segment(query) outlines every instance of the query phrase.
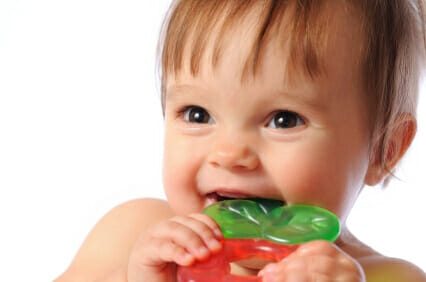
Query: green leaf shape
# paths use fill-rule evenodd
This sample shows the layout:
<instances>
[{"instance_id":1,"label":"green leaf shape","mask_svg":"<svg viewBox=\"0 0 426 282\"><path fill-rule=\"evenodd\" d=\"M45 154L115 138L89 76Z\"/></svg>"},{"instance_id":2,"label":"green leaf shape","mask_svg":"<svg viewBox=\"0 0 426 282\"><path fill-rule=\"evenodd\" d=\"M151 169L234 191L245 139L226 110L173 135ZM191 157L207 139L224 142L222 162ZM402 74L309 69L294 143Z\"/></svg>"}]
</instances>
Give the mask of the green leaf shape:
<instances>
[{"instance_id":1,"label":"green leaf shape","mask_svg":"<svg viewBox=\"0 0 426 282\"><path fill-rule=\"evenodd\" d=\"M238 238L242 239L251 238L264 239L287 245L298 244L314 240L325 240L333 242L337 239L340 233L340 226L338 217L330 211L319 207L308 205L293 205L283 206L281 201L264 199L238 199L218 202L206 208L203 212L214 219L220 227L225 238Z\"/></svg>"}]
</instances>

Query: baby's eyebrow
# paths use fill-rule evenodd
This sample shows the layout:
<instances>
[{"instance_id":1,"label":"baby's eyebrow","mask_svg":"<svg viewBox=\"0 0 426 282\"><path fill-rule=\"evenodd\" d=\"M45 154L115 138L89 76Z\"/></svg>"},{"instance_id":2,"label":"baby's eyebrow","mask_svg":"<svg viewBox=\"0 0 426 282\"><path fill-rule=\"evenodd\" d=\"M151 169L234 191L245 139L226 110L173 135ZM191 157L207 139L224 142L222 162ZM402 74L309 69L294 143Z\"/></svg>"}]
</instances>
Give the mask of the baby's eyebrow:
<instances>
[{"instance_id":1,"label":"baby's eyebrow","mask_svg":"<svg viewBox=\"0 0 426 282\"><path fill-rule=\"evenodd\" d=\"M192 86L185 84L173 84L169 86L168 86L166 90L166 92L168 95L172 95L178 92L184 92L184 90L185 90L193 88Z\"/></svg>"},{"instance_id":2,"label":"baby's eyebrow","mask_svg":"<svg viewBox=\"0 0 426 282\"><path fill-rule=\"evenodd\" d=\"M166 90L166 96L168 101L173 100L183 94L184 95L190 93L200 95L208 96L213 94L208 91L209 90L195 85L187 84L173 84L169 86L168 86ZM176 94L181 94L179 95Z\"/></svg>"},{"instance_id":3,"label":"baby's eyebrow","mask_svg":"<svg viewBox=\"0 0 426 282\"><path fill-rule=\"evenodd\" d=\"M323 93L306 91L298 91L278 90L275 95L276 99L285 99L297 102L298 104L308 106L315 109L322 110L324 109L326 105L325 101L327 100Z\"/></svg>"},{"instance_id":4,"label":"baby's eyebrow","mask_svg":"<svg viewBox=\"0 0 426 282\"><path fill-rule=\"evenodd\" d=\"M271 94L264 99L260 99L260 101L267 102L271 100L276 101L284 100L295 102L296 104L306 106L318 110L324 110L327 104L323 102L327 100L325 96L319 93L315 93L311 90L299 91L288 89L281 88L270 92ZM197 85L187 84L171 84L167 89L166 93L167 99L170 102L181 97L190 96L195 95L208 97L215 94L205 88Z\"/></svg>"}]
</instances>

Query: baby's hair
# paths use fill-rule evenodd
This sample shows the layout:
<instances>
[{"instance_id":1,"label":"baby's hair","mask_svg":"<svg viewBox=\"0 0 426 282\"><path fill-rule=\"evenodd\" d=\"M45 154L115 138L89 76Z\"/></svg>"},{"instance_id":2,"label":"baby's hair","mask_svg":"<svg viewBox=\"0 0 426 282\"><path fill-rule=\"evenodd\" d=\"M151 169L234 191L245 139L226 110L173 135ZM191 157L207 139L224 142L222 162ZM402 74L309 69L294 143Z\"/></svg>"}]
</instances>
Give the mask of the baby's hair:
<instances>
[{"instance_id":1,"label":"baby's hair","mask_svg":"<svg viewBox=\"0 0 426 282\"><path fill-rule=\"evenodd\" d=\"M290 63L292 68L313 79L324 72L323 63L323 55L327 47L328 29L330 14L325 13L327 4L343 4L348 12L354 13L359 22L363 38L359 45L362 75L367 105L371 121L371 157L386 169L386 153L389 135L401 116L407 113L415 116L421 73L425 60L426 47L424 0L240 0L179 0L173 2L165 19L159 43L160 74L163 111L168 75L178 75L184 67L184 60L188 54L189 69L192 75L198 75L207 44L214 44L211 56L211 66L216 67L224 51L224 45L232 29L241 24L250 13L257 12L257 22L247 28L256 30L254 37L246 41L252 45L241 72L241 82L250 75L255 76L266 46L274 39L281 44L289 42ZM290 15L290 21L283 21L284 15Z\"/></svg>"}]
</instances>

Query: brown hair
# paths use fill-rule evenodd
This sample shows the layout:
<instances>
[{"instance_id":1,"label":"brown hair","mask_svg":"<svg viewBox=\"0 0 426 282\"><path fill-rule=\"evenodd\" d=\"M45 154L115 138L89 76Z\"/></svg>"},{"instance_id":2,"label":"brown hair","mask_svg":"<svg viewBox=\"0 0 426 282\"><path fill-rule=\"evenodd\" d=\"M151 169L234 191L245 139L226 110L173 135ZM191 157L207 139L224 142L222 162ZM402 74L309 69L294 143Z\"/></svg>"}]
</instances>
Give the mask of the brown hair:
<instances>
[{"instance_id":1,"label":"brown hair","mask_svg":"<svg viewBox=\"0 0 426 282\"><path fill-rule=\"evenodd\" d=\"M164 23L159 45L161 89L164 109L164 97L168 74L178 74L182 69L185 48L190 48L189 68L192 74L196 76L207 44L212 42L210 30L218 28L219 33L215 39L211 64L215 67L221 57L223 41L230 29L255 8L261 9L256 32L252 47L242 71L242 80L249 74L255 75L265 47L272 38L290 38L290 62L312 78L321 73L321 56L326 44L327 30L327 20L322 15L323 7L329 0L179 0L173 2ZM415 117L420 78L426 52L424 0L338 0L348 4L348 8L357 13L365 41L359 43L362 51L362 60L361 64L366 93L372 121L371 140L374 151L372 155L385 169L385 153L388 136L401 114L408 113ZM282 18L286 11L291 13L291 22L283 24ZM303 64L295 64L296 61Z\"/></svg>"}]
</instances>

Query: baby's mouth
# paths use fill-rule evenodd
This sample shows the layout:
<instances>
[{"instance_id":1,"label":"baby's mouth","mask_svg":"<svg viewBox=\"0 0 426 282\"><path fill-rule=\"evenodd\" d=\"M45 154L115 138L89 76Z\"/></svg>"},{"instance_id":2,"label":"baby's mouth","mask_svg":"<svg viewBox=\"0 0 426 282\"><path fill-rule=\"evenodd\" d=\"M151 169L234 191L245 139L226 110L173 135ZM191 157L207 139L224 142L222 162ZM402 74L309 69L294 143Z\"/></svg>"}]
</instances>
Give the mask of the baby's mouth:
<instances>
[{"instance_id":1,"label":"baby's mouth","mask_svg":"<svg viewBox=\"0 0 426 282\"><path fill-rule=\"evenodd\" d=\"M236 192L220 191L215 191L206 194L206 197L208 205L218 202L219 202L227 200L244 199L254 199L255 197L251 195Z\"/></svg>"},{"instance_id":2,"label":"baby's mouth","mask_svg":"<svg viewBox=\"0 0 426 282\"><path fill-rule=\"evenodd\" d=\"M250 198L250 197L240 194L234 194L222 192L212 192L207 194L206 195L207 199L214 202L218 202L226 200L241 199L243 199Z\"/></svg>"},{"instance_id":3,"label":"baby's mouth","mask_svg":"<svg viewBox=\"0 0 426 282\"><path fill-rule=\"evenodd\" d=\"M219 202L227 200L245 199L256 200L254 199L263 200L269 200L264 198L263 198L252 195L237 193L225 192L219 191L215 191L206 194L207 204L206 206ZM284 206L286 202L282 200L280 200Z\"/></svg>"}]
</instances>

